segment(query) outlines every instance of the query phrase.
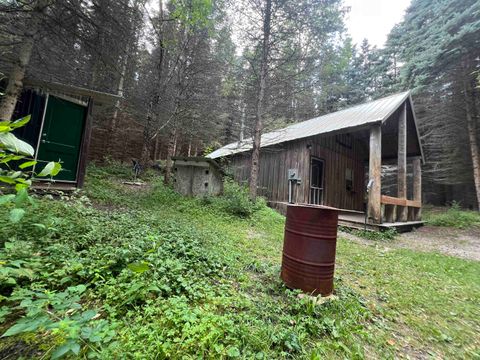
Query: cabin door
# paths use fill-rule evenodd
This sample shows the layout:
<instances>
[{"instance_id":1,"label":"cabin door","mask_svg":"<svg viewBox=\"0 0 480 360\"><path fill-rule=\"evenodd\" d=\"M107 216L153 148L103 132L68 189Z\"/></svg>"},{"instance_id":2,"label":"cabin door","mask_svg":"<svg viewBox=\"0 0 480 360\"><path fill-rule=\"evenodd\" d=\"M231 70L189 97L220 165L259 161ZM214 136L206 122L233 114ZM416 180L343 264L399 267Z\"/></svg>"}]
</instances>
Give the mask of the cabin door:
<instances>
[{"instance_id":1,"label":"cabin door","mask_svg":"<svg viewBox=\"0 0 480 360\"><path fill-rule=\"evenodd\" d=\"M37 159L41 167L42 162L56 161L60 161L62 166L62 171L55 178L55 180L70 181L77 181L77 171L84 128L87 108L78 104L50 95L48 99L44 122L41 131Z\"/></svg>"},{"instance_id":2,"label":"cabin door","mask_svg":"<svg viewBox=\"0 0 480 360\"><path fill-rule=\"evenodd\" d=\"M310 184L310 204L318 205L323 204L324 182L324 161L318 158L312 157L311 161Z\"/></svg>"}]
</instances>

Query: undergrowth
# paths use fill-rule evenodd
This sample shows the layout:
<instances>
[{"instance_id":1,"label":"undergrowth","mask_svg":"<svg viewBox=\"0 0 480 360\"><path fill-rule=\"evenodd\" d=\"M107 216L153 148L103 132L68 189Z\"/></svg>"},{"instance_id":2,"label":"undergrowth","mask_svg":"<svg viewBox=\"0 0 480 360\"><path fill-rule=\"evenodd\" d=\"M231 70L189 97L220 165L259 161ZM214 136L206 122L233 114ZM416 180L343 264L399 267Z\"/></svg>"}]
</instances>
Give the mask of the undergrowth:
<instances>
[{"instance_id":1,"label":"undergrowth","mask_svg":"<svg viewBox=\"0 0 480 360\"><path fill-rule=\"evenodd\" d=\"M299 293L285 287L279 277L284 227L284 217L265 206L263 201L251 203L245 190L227 182L224 196L216 198L184 198L163 185L161 179L153 173L148 174L148 184L134 187L123 182L131 179L131 170L115 163L105 167L90 167L84 192L56 200L46 197L37 199L20 222L10 225L4 213L0 213L0 332L4 335L0 341L0 359L61 357L113 359L170 359L229 358L255 359L394 358L414 347L439 358L474 357L478 353L476 305L478 301L478 288L473 281L479 269L474 264L439 255L413 254L406 251L383 254L374 249L340 239L338 244L334 298L317 305L315 298L298 297ZM400 337L406 325L409 333Z\"/></svg>"},{"instance_id":2,"label":"undergrowth","mask_svg":"<svg viewBox=\"0 0 480 360\"><path fill-rule=\"evenodd\" d=\"M356 341L363 322L371 316L362 299L345 285L338 285L337 300L317 306L284 287L278 276L278 262L263 261L246 248L252 245L248 238L249 229L258 227L258 231L278 229L278 235L283 227L283 217L268 209L262 200L254 203L249 200L246 190L230 182L226 184L224 197L204 199L184 198L165 186L158 177L147 189L123 184L129 175L120 165L106 167L90 167L86 189L87 195L64 196L62 201L43 198L37 200L22 222L11 226L1 218L2 240L0 278L3 324L0 329L8 340L0 348L0 357L39 357L86 356L90 358L254 358L305 357L336 353L354 357L362 356L363 351ZM281 245L282 237L276 236L264 246Z\"/></svg>"},{"instance_id":3,"label":"undergrowth","mask_svg":"<svg viewBox=\"0 0 480 360\"><path fill-rule=\"evenodd\" d=\"M453 202L451 206L445 211L424 211L424 219L429 225L438 226L458 228L460 229L469 228L473 226L480 226L480 213L476 211L463 210L458 202Z\"/></svg>"}]
</instances>

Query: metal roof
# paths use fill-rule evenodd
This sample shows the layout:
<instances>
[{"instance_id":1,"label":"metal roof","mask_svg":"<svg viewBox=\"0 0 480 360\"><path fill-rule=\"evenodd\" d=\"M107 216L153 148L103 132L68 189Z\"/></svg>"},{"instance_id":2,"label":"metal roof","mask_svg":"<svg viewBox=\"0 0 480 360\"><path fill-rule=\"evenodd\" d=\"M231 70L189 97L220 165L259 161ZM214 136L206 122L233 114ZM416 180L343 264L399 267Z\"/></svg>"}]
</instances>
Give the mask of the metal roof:
<instances>
[{"instance_id":1,"label":"metal roof","mask_svg":"<svg viewBox=\"0 0 480 360\"><path fill-rule=\"evenodd\" d=\"M294 124L282 129L263 134L261 138L261 147L265 147L289 141L345 129L353 128L385 121L407 98L410 98L410 91L394 94L380 99L372 101L318 117L309 120ZM238 142L232 143L214 151L206 156L213 159L251 150L252 148L252 139L248 138L242 142Z\"/></svg>"},{"instance_id":2,"label":"metal roof","mask_svg":"<svg viewBox=\"0 0 480 360\"><path fill-rule=\"evenodd\" d=\"M24 87L36 89L37 88L41 89L45 91L50 91L62 93L70 95L86 97L92 97L96 103L105 104L115 104L115 102L123 98L119 95L103 92L93 90L76 86L70 85L54 82L45 81L37 79L32 78L28 78L24 80Z\"/></svg>"}]
</instances>

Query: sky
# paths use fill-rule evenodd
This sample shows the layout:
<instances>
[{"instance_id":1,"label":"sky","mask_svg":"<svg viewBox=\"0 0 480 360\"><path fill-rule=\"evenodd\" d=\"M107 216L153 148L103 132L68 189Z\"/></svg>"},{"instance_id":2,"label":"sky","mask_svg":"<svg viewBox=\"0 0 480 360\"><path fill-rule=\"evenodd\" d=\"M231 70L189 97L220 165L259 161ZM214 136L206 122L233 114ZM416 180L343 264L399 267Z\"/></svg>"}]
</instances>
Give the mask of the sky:
<instances>
[{"instance_id":1,"label":"sky","mask_svg":"<svg viewBox=\"0 0 480 360\"><path fill-rule=\"evenodd\" d=\"M352 38L354 43L360 44L364 38L368 39L369 43L378 47L383 47L388 34L394 25L402 20L405 11L410 4L410 0L344 0L344 4L350 7L350 11L347 16L346 23L348 31Z\"/></svg>"}]
</instances>

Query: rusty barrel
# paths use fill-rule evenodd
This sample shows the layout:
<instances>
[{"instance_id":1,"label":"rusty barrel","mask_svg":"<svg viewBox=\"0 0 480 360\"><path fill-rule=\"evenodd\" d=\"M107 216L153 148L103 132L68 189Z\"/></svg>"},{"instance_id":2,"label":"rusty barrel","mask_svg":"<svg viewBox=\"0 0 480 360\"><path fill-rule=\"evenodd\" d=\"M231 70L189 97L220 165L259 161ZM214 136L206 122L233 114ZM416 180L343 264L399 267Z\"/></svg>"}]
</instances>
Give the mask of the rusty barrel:
<instances>
[{"instance_id":1,"label":"rusty barrel","mask_svg":"<svg viewBox=\"0 0 480 360\"><path fill-rule=\"evenodd\" d=\"M338 217L338 209L322 206L298 205L289 205L287 209L282 264L281 277L289 288L299 289L315 295L320 294L324 296L330 295L333 291L333 282L336 248Z\"/></svg>"}]
</instances>

